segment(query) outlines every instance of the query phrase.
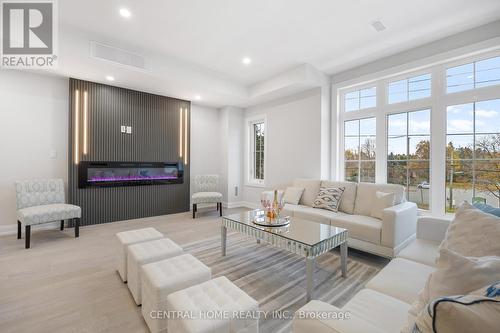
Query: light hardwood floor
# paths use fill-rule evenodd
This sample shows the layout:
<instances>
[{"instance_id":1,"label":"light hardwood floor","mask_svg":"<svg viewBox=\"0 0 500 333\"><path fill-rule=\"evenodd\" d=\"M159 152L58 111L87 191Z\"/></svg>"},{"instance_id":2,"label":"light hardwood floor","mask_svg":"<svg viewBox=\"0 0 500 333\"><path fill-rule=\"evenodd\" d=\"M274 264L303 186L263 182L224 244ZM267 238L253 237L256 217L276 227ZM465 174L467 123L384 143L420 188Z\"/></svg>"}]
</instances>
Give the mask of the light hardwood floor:
<instances>
[{"instance_id":1,"label":"light hardwood floor","mask_svg":"<svg viewBox=\"0 0 500 333\"><path fill-rule=\"evenodd\" d=\"M180 245L220 235L218 212L213 209L199 209L198 217L193 221L190 213L185 213L81 227L79 238L75 239L73 227L62 231L54 230L32 231L31 249L24 249L24 240L17 240L15 235L0 237L0 332L148 332L139 309L135 304L126 285L120 279L115 269L115 236L117 232L151 226L163 233ZM231 209L224 213L236 212L242 209Z\"/></svg>"},{"instance_id":2,"label":"light hardwood floor","mask_svg":"<svg viewBox=\"0 0 500 333\"><path fill-rule=\"evenodd\" d=\"M151 226L181 245L220 236L220 228L218 212L213 208L199 209L198 217L193 221L190 213L186 213L125 221L82 227L80 231L80 238L75 239L73 227L66 229L62 232L58 230L32 230L31 249L24 249L24 240L17 240L15 235L0 237L0 332L148 332L139 308L135 304L126 285L120 279L115 269L115 236L117 232ZM380 269L387 263L385 259L355 251L349 251L349 257ZM226 214L238 212L245 209L231 209L224 212Z\"/></svg>"}]
</instances>

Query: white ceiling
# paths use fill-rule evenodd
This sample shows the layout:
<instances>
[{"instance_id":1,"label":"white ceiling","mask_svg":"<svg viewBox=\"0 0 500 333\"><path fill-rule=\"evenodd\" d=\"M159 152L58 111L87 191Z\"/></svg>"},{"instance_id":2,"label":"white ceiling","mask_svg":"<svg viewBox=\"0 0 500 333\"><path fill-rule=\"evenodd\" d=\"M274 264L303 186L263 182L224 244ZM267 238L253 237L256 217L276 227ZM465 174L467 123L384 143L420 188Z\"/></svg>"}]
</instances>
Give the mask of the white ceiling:
<instances>
[{"instance_id":1,"label":"white ceiling","mask_svg":"<svg viewBox=\"0 0 500 333\"><path fill-rule=\"evenodd\" d=\"M61 73L96 81L103 81L105 75L115 75L118 85L189 99L200 94L206 104L215 106L228 105L248 105L252 96L248 92L254 86L301 65L308 64L323 72L330 74L496 20L500 19L500 0L429 0L413 1L391 0L252 0L149 0L145 1L121 0L60 0ZM75 46L78 39L87 46L88 40L97 40L145 55L152 62L152 72L146 74L98 62L88 57L88 49ZM374 20L381 20L388 29L378 34L370 25ZM118 13L123 6L131 10L132 18L124 19ZM241 60L246 55L254 60L250 66L241 65Z\"/></svg>"}]
</instances>

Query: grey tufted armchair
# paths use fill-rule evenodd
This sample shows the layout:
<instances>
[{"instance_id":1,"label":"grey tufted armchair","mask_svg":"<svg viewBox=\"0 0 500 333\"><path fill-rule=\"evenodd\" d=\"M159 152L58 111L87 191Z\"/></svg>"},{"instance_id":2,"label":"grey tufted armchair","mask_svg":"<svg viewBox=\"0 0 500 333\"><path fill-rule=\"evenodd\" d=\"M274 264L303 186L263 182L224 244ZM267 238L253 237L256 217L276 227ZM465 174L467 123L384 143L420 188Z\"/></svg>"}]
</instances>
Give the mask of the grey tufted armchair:
<instances>
[{"instance_id":1,"label":"grey tufted armchair","mask_svg":"<svg viewBox=\"0 0 500 333\"><path fill-rule=\"evenodd\" d=\"M64 184L62 179L52 179L48 180L28 181L15 182L17 200L18 232L18 239L21 239L21 233L22 225L25 225L25 247L30 249L31 226L41 224L57 221L61 221L61 225L60 229L64 230L64 220L71 219L75 219L75 238L79 236L79 220L81 216L81 208L77 206L65 203Z\"/></svg>"},{"instance_id":2,"label":"grey tufted armchair","mask_svg":"<svg viewBox=\"0 0 500 333\"><path fill-rule=\"evenodd\" d=\"M217 203L217 209L222 217L222 201L223 197L219 190L219 175L198 175L194 177L195 192L192 196L193 210L193 218L194 220L197 210L197 204L213 203Z\"/></svg>"}]
</instances>

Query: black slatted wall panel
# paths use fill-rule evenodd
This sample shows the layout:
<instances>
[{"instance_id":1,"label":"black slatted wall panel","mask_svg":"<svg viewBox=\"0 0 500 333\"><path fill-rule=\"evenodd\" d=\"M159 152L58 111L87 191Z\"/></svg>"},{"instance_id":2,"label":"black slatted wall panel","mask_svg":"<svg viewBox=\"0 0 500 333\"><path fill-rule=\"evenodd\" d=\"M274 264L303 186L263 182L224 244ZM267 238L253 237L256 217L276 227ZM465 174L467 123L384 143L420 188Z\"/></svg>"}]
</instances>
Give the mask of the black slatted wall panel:
<instances>
[{"instance_id":1,"label":"black slatted wall panel","mask_svg":"<svg viewBox=\"0 0 500 333\"><path fill-rule=\"evenodd\" d=\"M70 79L69 153L69 202L82 208L82 225L94 224L189 211L189 198L190 160L184 167L184 184L99 188L78 189L78 166L75 162L75 96L78 89L80 97L78 136L78 156L81 161L170 162L184 161L179 157L180 115L179 109L183 108L188 110L188 133L187 152L189 157L190 102L172 98L79 80ZM87 124L84 123L84 107L83 97L86 90L88 95ZM87 125L87 154L83 153L84 125ZM132 126L132 134L123 134L120 130L121 125Z\"/></svg>"}]
</instances>

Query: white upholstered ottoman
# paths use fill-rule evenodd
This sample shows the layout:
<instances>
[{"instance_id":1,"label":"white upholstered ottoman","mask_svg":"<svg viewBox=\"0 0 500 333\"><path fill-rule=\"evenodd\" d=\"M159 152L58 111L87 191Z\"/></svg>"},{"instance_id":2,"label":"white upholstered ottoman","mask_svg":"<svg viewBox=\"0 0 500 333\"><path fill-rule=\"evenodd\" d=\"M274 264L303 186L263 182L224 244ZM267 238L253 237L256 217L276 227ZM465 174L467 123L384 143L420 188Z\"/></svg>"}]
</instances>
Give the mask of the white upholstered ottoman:
<instances>
[{"instance_id":1,"label":"white upholstered ottoman","mask_svg":"<svg viewBox=\"0 0 500 333\"><path fill-rule=\"evenodd\" d=\"M126 282L127 280L127 250L128 246L136 243L163 238L163 234L162 234L155 229L150 227L150 228L139 229L121 232L116 234L119 244L116 260L117 264L117 269L123 281Z\"/></svg>"},{"instance_id":2,"label":"white upholstered ottoman","mask_svg":"<svg viewBox=\"0 0 500 333\"><path fill-rule=\"evenodd\" d=\"M175 316L168 321L168 332L198 333L207 332L247 333L259 331L259 324L258 314L259 306L258 302L244 292L225 277L223 276L171 294L167 298L167 306L168 310L174 313L191 313L194 318L187 318L183 315Z\"/></svg>"},{"instance_id":3,"label":"white upholstered ottoman","mask_svg":"<svg viewBox=\"0 0 500 333\"><path fill-rule=\"evenodd\" d=\"M141 294L141 284L142 266L146 264L177 256L183 254L183 249L173 241L167 238L164 238L156 240L138 243L128 246L127 265L127 281L128 287L137 305L140 305L142 301Z\"/></svg>"},{"instance_id":4,"label":"white upholstered ottoman","mask_svg":"<svg viewBox=\"0 0 500 333\"><path fill-rule=\"evenodd\" d=\"M168 319L164 316L164 312L168 310L166 306L167 301L167 296L172 293L206 281L210 280L211 276L211 269L190 254L184 254L179 256L164 260L159 261L142 266L142 314L151 332L167 332Z\"/></svg>"}]
</instances>

